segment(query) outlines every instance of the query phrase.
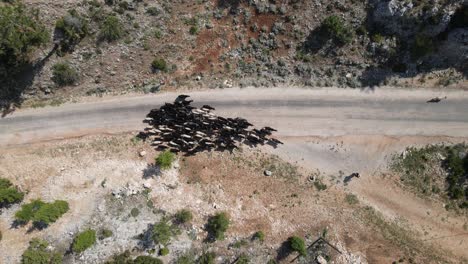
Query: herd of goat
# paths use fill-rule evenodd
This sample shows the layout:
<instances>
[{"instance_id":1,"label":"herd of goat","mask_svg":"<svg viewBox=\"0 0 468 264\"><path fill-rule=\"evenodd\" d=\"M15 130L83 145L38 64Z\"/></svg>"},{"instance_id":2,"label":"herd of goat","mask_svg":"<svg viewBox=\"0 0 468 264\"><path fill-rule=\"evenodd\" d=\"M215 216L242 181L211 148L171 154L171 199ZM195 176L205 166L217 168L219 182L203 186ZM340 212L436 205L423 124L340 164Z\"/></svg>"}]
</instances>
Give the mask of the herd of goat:
<instances>
[{"instance_id":1,"label":"herd of goat","mask_svg":"<svg viewBox=\"0 0 468 264\"><path fill-rule=\"evenodd\" d=\"M205 105L199 109L190 105L194 101L186 99L190 96L184 95L179 95L173 103L167 103L158 109L152 109L143 122L148 124L144 132L140 132L139 137L145 140L151 140L151 144L159 150L169 150L176 153L181 152L187 155L193 155L199 152L214 150L232 150L238 148L238 143L242 143L250 146L254 146L267 144L275 147L283 142L270 137L276 130L270 127L265 127L261 129L248 129L253 125L245 119L241 118L223 118L212 113L213 107Z\"/></svg>"}]
</instances>

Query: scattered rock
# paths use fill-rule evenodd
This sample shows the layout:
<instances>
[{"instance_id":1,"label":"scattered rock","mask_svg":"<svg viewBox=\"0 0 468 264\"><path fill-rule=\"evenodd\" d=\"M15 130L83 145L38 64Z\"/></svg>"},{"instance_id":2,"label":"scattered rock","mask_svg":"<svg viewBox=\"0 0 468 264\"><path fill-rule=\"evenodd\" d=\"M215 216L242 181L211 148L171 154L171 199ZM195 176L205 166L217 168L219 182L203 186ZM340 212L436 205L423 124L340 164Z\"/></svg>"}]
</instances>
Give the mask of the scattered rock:
<instances>
[{"instance_id":1,"label":"scattered rock","mask_svg":"<svg viewBox=\"0 0 468 264\"><path fill-rule=\"evenodd\" d=\"M322 256L321 255L317 256L317 259L316 259L319 264L327 264L327 260Z\"/></svg>"},{"instance_id":2,"label":"scattered rock","mask_svg":"<svg viewBox=\"0 0 468 264\"><path fill-rule=\"evenodd\" d=\"M264 173L265 176L272 176L272 172L268 170L265 170Z\"/></svg>"},{"instance_id":3,"label":"scattered rock","mask_svg":"<svg viewBox=\"0 0 468 264\"><path fill-rule=\"evenodd\" d=\"M139 156L142 157L146 156L147 152L145 151L141 151L140 153L139 151Z\"/></svg>"}]
</instances>

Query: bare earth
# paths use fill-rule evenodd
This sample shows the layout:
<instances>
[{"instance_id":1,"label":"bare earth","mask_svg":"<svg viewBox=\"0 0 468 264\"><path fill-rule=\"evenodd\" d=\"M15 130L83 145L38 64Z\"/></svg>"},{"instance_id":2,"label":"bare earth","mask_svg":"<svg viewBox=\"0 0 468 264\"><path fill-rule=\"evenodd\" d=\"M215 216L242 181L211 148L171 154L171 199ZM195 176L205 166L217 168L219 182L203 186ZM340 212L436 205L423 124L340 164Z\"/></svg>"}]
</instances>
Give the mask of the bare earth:
<instances>
[{"instance_id":1,"label":"bare earth","mask_svg":"<svg viewBox=\"0 0 468 264\"><path fill-rule=\"evenodd\" d=\"M468 232L466 228L467 218L448 213L440 202L419 198L403 189L393 175L388 175L387 163L393 154L400 153L408 146L442 142L452 143L468 141L468 94L462 92L416 91L381 89L374 91L345 90L261 89L230 89L188 93L195 101L195 105L211 104L219 115L245 117L256 126L268 125L279 129L278 136L286 144L276 149L262 148L262 153L274 154L300 167L304 177L292 182L264 178L261 167L237 165L229 154L202 155L180 162L180 175L170 173L150 182L154 187L153 200L158 207L171 212L187 206L196 210L195 226L200 229L207 215L218 210L228 210L236 223L228 235L232 237L245 237L259 229L264 229L271 238L272 249L293 233L302 234L319 232L327 226L334 241L366 263L389 263L406 254L372 233L365 224L356 220L352 209L342 201L345 193L357 194L361 204L372 206L388 219L396 221L414 231L418 239L439 249L448 260L457 261L468 258ZM135 131L143 127L141 120L149 110L174 99L177 94L168 93L159 95L107 98L52 108L20 110L0 120L0 145L5 146L0 152L0 175L11 179L22 188L31 191L26 198L61 199L71 200L72 212L45 231L19 236L16 230L9 228L15 207L3 213L0 228L6 232L0 246L0 259L0 263L11 263L19 257L32 236L40 236L59 241L63 240L62 234L77 231L82 225L91 223L105 193L130 181L138 182L144 169L154 155L147 146L129 144L129 137L91 137L53 142L47 141L52 140L98 134L114 134ZM311 174L323 177L330 186L326 192L318 192L307 185L307 176ZM344 186L343 177L355 171L360 172L362 177ZM449 100L436 104L428 104L424 101L436 96L447 96ZM137 152L144 148L150 153L145 160L138 157ZM300 203L285 197L297 192ZM109 179L109 186L105 190L99 186L104 179ZM165 187L172 184L179 186L174 191ZM245 155L257 155L255 151L249 149ZM258 188L260 195L249 198ZM191 181L199 182L203 185L186 184ZM90 256L89 263L94 263Z\"/></svg>"}]
</instances>

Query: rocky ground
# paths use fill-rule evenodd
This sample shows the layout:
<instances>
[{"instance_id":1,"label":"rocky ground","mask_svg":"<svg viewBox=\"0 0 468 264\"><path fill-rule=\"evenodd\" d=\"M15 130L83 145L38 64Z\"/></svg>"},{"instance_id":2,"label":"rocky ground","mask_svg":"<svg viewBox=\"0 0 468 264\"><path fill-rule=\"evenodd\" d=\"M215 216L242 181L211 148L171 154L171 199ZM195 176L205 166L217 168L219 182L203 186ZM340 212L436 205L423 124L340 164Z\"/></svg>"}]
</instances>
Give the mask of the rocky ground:
<instances>
[{"instance_id":1,"label":"rocky ground","mask_svg":"<svg viewBox=\"0 0 468 264\"><path fill-rule=\"evenodd\" d=\"M180 157L171 169L161 172L154 164L153 158L157 153L144 143L132 140L133 135L97 136L24 146L11 147L0 153L0 174L12 181L27 193L26 200L41 197L45 200L64 199L70 203L70 211L49 227L41 231L27 232L27 227L11 228L12 218L18 206L3 210L0 225L3 235L0 245L2 263L16 263L32 237L43 238L50 242L52 247L65 255L65 263L100 263L115 254L128 250L134 255L158 255L158 246L145 244L138 236L163 217L170 216L180 209L189 208L195 216L190 224L182 227L179 235L172 239L169 245L170 254L160 258L166 263L172 263L178 256L187 252L199 253L208 250L217 252L217 263L231 263L243 252L255 263L265 263L268 259L282 256L284 241L291 235L305 236L309 245L322 234L340 250L341 254L327 246L309 250L308 258L299 258L299 263L323 263L327 257L335 263L388 263L397 260L430 263L444 261L458 261L465 255L454 246L452 252L439 248L437 241L423 242L434 235L457 232L462 229L463 219L442 210L438 203L425 203L424 207L437 219L427 220L418 214L421 202L394 184L390 177L383 178L376 174L370 175L370 171L378 173L364 164L365 157L377 151L381 157L373 166L380 168L385 155L409 143L405 140L378 144L361 152L362 145L352 138L315 139L313 144L324 147L321 154L327 156L351 150L356 162L369 169L362 181L344 183L345 173L335 172L341 166L328 167L325 163L314 169L310 167L315 162L308 162L308 167L286 162L275 154L283 156L298 147L293 143L287 150L256 150L247 148L235 153L221 152L201 153L193 157ZM97 244L81 254L67 253L75 233L91 227L98 231L109 228L113 233L112 237L98 240ZM232 222L224 240L213 243L204 242L207 235L204 227L209 216L222 211L228 212ZM369 190L377 190L388 198L393 195L405 200L408 211L398 210L399 217L394 215L395 204ZM266 235L265 242L251 241L251 235L261 229ZM287 264L296 256L292 254L281 260ZM326 184L325 190L316 183ZM420 229L429 231L424 236ZM131 212L138 208L136 215Z\"/></svg>"},{"instance_id":2,"label":"rocky ground","mask_svg":"<svg viewBox=\"0 0 468 264\"><path fill-rule=\"evenodd\" d=\"M51 55L28 80L23 98L35 99L29 105L40 106L45 98L54 105L77 97L107 93L148 92L186 88L194 89L199 88L293 85L308 86L364 87L387 84L408 87L446 87L467 88L467 47L466 0L411 1L394 0L346 1L315 0L311 1L212 0L190 1L139 1L135 0L101 1L70 1L24 0L28 8L36 8L42 13L41 18L52 33L57 20L74 10L85 20L89 28L88 34L71 50ZM51 69L54 63L68 61L79 73L79 80L72 86L59 88L51 79ZM112 43L98 41L103 18L110 14L117 15L125 32L124 36ZM323 21L329 16L337 16L342 22L337 30L343 30L350 36L346 43L337 43L332 37L323 35ZM167 63L167 71L155 73L150 67L154 58L163 58ZM34 57L41 60L53 48L52 40ZM61 39L55 34L56 42Z\"/></svg>"}]
</instances>

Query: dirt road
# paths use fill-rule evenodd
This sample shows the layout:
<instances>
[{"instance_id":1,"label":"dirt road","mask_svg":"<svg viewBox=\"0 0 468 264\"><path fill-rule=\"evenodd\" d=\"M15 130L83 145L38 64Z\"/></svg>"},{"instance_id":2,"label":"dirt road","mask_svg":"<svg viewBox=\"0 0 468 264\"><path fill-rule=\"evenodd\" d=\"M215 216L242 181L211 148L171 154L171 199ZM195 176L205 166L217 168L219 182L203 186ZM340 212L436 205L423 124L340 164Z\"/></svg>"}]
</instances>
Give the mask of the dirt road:
<instances>
[{"instance_id":1,"label":"dirt road","mask_svg":"<svg viewBox=\"0 0 468 264\"><path fill-rule=\"evenodd\" d=\"M292 89L225 89L190 93L197 106L209 104L217 108L216 113L229 116L243 116L258 126L267 125L278 128L280 137L297 136L377 135L402 136L412 135L427 136L438 136L442 135L457 137L468 136L468 94L461 92L411 91L385 89L365 92L357 90L334 89L318 90ZM137 130L143 126L141 121L151 108L158 107L165 102L172 102L178 94L167 93L158 95L131 97L117 97L91 102L36 109L20 110L0 120L0 145L8 145L96 133L116 133ZM429 98L448 95L448 100L437 104L425 103Z\"/></svg>"}]
</instances>

